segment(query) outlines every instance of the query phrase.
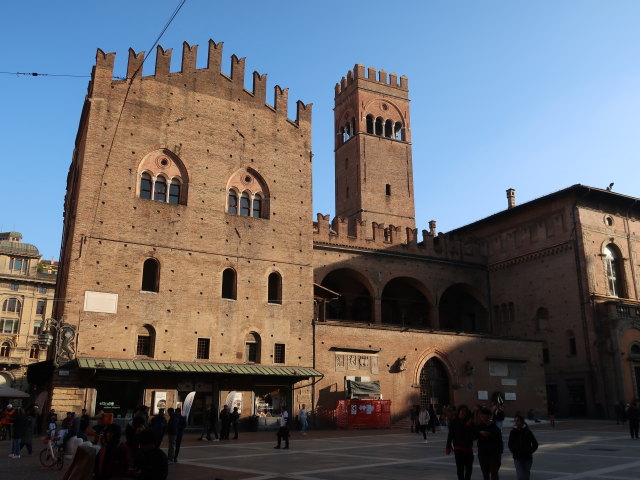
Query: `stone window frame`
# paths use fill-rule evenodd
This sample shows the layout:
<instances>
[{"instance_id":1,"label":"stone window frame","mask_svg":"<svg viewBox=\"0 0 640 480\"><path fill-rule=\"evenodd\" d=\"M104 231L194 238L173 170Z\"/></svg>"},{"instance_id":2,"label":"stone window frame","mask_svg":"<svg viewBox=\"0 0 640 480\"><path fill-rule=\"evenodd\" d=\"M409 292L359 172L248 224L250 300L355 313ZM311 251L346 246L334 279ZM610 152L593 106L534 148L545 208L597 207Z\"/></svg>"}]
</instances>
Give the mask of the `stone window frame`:
<instances>
[{"instance_id":1,"label":"stone window frame","mask_svg":"<svg viewBox=\"0 0 640 480\"><path fill-rule=\"evenodd\" d=\"M245 348L244 352L245 356L245 362L250 363L261 364L261 338L259 334L255 331L251 331L246 335L244 340ZM254 359L252 361L251 357L252 353L254 355Z\"/></svg>"},{"instance_id":2,"label":"stone window frame","mask_svg":"<svg viewBox=\"0 0 640 480\"><path fill-rule=\"evenodd\" d=\"M198 337L196 347L196 359L205 360L210 359L211 353L211 339L206 337Z\"/></svg>"},{"instance_id":3,"label":"stone window frame","mask_svg":"<svg viewBox=\"0 0 640 480\"><path fill-rule=\"evenodd\" d=\"M608 295L613 297L626 298L626 287L624 275L624 268L622 252L618 246L613 242L608 242L603 246L601 255L604 263L604 271Z\"/></svg>"},{"instance_id":4,"label":"stone window frame","mask_svg":"<svg viewBox=\"0 0 640 480\"><path fill-rule=\"evenodd\" d=\"M153 257L148 257L143 263L142 273L140 287L140 292L155 293L159 293L159 289L161 265L158 259ZM154 265L154 270L151 269L150 265Z\"/></svg>"},{"instance_id":5,"label":"stone window frame","mask_svg":"<svg viewBox=\"0 0 640 480\"><path fill-rule=\"evenodd\" d=\"M136 187L136 194L139 199L155 201L172 205L187 205L188 201L188 174L184 164L178 156L166 149L161 149L148 154L143 158L138 167L138 181ZM164 199L155 198L162 193L158 191L157 185L160 186L159 179L165 186L165 190L162 194ZM177 193L174 191L177 186ZM146 182L148 182L148 189Z\"/></svg>"},{"instance_id":6,"label":"stone window frame","mask_svg":"<svg viewBox=\"0 0 640 480\"><path fill-rule=\"evenodd\" d=\"M279 272L274 270L268 276L267 280L268 284L267 295L267 303L271 305L281 305L283 301L283 285L282 276Z\"/></svg>"},{"instance_id":7,"label":"stone window frame","mask_svg":"<svg viewBox=\"0 0 640 480\"><path fill-rule=\"evenodd\" d=\"M248 190L241 191L234 187L230 187L227 193L226 214L250 218L266 218L264 215L264 196L261 191L254 193ZM248 214L243 214L243 199L246 199L248 204L246 208ZM259 202L258 214L256 216L256 202ZM235 198L235 205L232 204L231 199Z\"/></svg>"},{"instance_id":8,"label":"stone window frame","mask_svg":"<svg viewBox=\"0 0 640 480\"><path fill-rule=\"evenodd\" d=\"M225 194L225 213L231 215L252 218L270 219L269 202L269 191L267 183L259 173L251 168L241 168L233 173L228 179ZM247 205L243 207L244 200L246 200Z\"/></svg>"},{"instance_id":9,"label":"stone window frame","mask_svg":"<svg viewBox=\"0 0 640 480\"><path fill-rule=\"evenodd\" d=\"M10 318L2 317L0 320L0 335L19 335L20 320L17 318ZM6 330L7 325L11 325L10 330Z\"/></svg>"},{"instance_id":10,"label":"stone window frame","mask_svg":"<svg viewBox=\"0 0 640 480\"><path fill-rule=\"evenodd\" d=\"M9 297L4 300L2 306L2 312L5 314L12 314L19 315L22 310L22 303L19 298L15 297Z\"/></svg>"},{"instance_id":11,"label":"stone window frame","mask_svg":"<svg viewBox=\"0 0 640 480\"><path fill-rule=\"evenodd\" d=\"M286 343L274 343L273 356L273 364L286 364Z\"/></svg>"},{"instance_id":12,"label":"stone window frame","mask_svg":"<svg viewBox=\"0 0 640 480\"><path fill-rule=\"evenodd\" d=\"M36 304L36 315L44 315L46 314L47 300L45 299L37 299Z\"/></svg>"},{"instance_id":13,"label":"stone window frame","mask_svg":"<svg viewBox=\"0 0 640 480\"><path fill-rule=\"evenodd\" d=\"M29 259L27 258L19 257L15 256L11 256L9 260L9 269L10 273L20 272L23 273L27 273L29 265ZM21 263L19 268L14 268L17 262Z\"/></svg>"},{"instance_id":14,"label":"stone window frame","mask_svg":"<svg viewBox=\"0 0 640 480\"><path fill-rule=\"evenodd\" d=\"M238 275L236 270L231 267L227 267L222 271L221 278L221 287L220 296L222 299L235 301L237 298L237 281Z\"/></svg>"},{"instance_id":15,"label":"stone window frame","mask_svg":"<svg viewBox=\"0 0 640 480\"><path fill-rule=\"evenodd\" d=\"M138 328L136 335L136 346L135 351L137 357L149 358L153 358L155 353L156 333L155 328L149 324L145 324Z\"/></svg>"},{"instance_id":16,"label":"stone window frame","mask_svg":"<svg viewBox=\"0 0 640 480\"><path fill-rule=\"evenodd\" d=\"M155 201L162 203L166 203L172 205L185 205L182 200L182 192L183 180L178 176L171 177L161 173L156 175L150 171L146 170L141 173L141 177L139 185L139 199ZM158 185L164 185L165 189L163 192L158 191ZM143 188L143 182L149 182L149 189ZM178 190L177 195L175 192L174 186L178 186ZM143 196L143 192L148 192L149 196ZM160 195L164 195L164 199L156 198Z\"/></svg>"}]
</instances>

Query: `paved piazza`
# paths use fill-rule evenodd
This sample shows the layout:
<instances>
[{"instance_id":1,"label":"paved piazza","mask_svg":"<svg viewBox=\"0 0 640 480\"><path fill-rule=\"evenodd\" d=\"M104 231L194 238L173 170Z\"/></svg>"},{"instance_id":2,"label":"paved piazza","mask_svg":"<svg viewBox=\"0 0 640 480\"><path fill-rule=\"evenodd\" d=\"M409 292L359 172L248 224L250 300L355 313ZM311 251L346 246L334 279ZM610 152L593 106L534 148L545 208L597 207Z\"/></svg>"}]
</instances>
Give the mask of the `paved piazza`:
<instances>
[{"instance_id":1,"label":"paved piazza","mask_svg":"<svg viewBox=\"0 0 640 480\"><path fill-rule=\"evenodd\" d=\"M244 433L239 440L224 442L198 442L196 433L188 433L180 457L180 464L170 465L169 479L272 480L290 479L299 480L363 480L456 479L453 457L444 455L446 432L429 435L429 443L424 444L420 436L397 429L386 430L350 431L312 431L306 436L293 432L290 450L274 450L275 434L271 432ZM532 478L536 480L610 479L615 480L630 480L640 478L640 440L630 440L626 427L613 425L609 421L562 422L553 430L547 425L534 425L533 430L541 446L534 456ZM4 480L59 479L60 472L46 471L39 466L36 454L16 460L8 459L9 443L3 440L0 445L3 454L0 460L0 477ZM511 457L505 453L500 473L501 479L516 479ZM476 460L472 479L483 478ZM41 443L34 447L39 452ZM505 439L509 432L505 427Z\"/></svg>"}]
</instances>

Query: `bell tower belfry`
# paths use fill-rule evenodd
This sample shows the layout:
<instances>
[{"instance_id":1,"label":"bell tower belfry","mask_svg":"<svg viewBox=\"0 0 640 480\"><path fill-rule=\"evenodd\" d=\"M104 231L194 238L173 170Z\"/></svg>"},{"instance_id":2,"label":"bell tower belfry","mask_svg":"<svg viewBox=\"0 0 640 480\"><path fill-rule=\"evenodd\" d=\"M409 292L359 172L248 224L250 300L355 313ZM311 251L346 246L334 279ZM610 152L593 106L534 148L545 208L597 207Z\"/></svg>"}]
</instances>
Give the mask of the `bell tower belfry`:
<instances>
[{"instance_id":1,"label":"bell tower belfry","mask_svg":"<svg viewBox=\"0 0 640 480\"><path fill-rule=\"evenodd\" d=\"M336 215L349 220L349 224L353 226L354 220L364 221L367 226L372 222L415 229L415 214L413 184L408 88L408 80L404 75L398 79L396 74L370 68L365 72L364 65L356 64L353 70L336 85L334 114L335 124L335 185Z\"/></svg>"}]
</instances>

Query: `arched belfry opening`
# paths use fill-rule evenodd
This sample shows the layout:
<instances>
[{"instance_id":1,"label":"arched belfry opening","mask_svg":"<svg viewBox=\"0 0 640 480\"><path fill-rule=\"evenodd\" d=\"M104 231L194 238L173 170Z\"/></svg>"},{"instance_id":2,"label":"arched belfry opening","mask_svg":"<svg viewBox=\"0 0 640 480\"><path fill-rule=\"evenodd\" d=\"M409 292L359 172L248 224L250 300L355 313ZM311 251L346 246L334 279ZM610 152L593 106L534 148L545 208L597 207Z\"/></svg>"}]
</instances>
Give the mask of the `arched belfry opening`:
<instances>
[{"instance_id":1,"label":"arched belfry opening","mask_svg":"<svg viewBox=\"0 0 640 480\"><path fill-rule=\"evenodd\" d=\"M321 286L340 294L339 298L328 303L326 307L326 320L338 320L373 323L373 298L364 278L359 273L349 269L339 269L331 272L322 281Z\"/></svg>"},{"instance_id":2,"label":"arched belfry opening","mask_svg":"<svg viewBox=\"0 0 640 480\"><path fill-rule=\"evenodd\" d=\"M443 362L436 357L432 357L426 362L421 371L419 379L420 391L420 404L424 406L433 405L437 412L440 407L450 404L450 384L448 372Z\"/></svg>"}]
</instances>

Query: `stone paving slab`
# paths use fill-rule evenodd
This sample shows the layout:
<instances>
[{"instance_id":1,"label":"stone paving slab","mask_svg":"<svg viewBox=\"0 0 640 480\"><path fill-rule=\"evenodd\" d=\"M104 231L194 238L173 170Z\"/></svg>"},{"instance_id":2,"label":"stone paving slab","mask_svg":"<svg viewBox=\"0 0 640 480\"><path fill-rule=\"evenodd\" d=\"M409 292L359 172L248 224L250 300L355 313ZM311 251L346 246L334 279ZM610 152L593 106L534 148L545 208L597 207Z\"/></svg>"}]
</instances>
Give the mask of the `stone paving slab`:
<instances>
[{"instance_id":1,"label":"stone paving slab","mask_svg":"<svg viewBox=\"0 0 640 480\"><path fill-rule=\"evenodd\" d=\"M453 456L444 455L446 432L429 434L429 443L423 443L421 436L397 429L384 430L346 431L339 430L311 431L304 436L297 432L292 433L291 450L274 450L275 436L273 432L242 433L240 439L221 442L199 442L196 433L188 433L185 437L178 464L170 465L170 480L285 480L410 480L414 479L445 480L456 478ZM552 428L548 425L531 425L541 446L534 456L532 477L537 480L636 480L640 478L640 440L631 440L625 426L618 426L606 421L565 421ZM61 472L46 470L40 466L37 456L42 447L40 441L34 442L34 455L15 460L8 458L9 442L4 441L0 443L0 480L52 480L61 478ZM512 480L516 478L512 460L505 452L500 473L501 480ZM476 458L472 479L480 480L482 476ZM505 428L504 435L506 441L509 431Z\"/></svg>"}]
</instances>

